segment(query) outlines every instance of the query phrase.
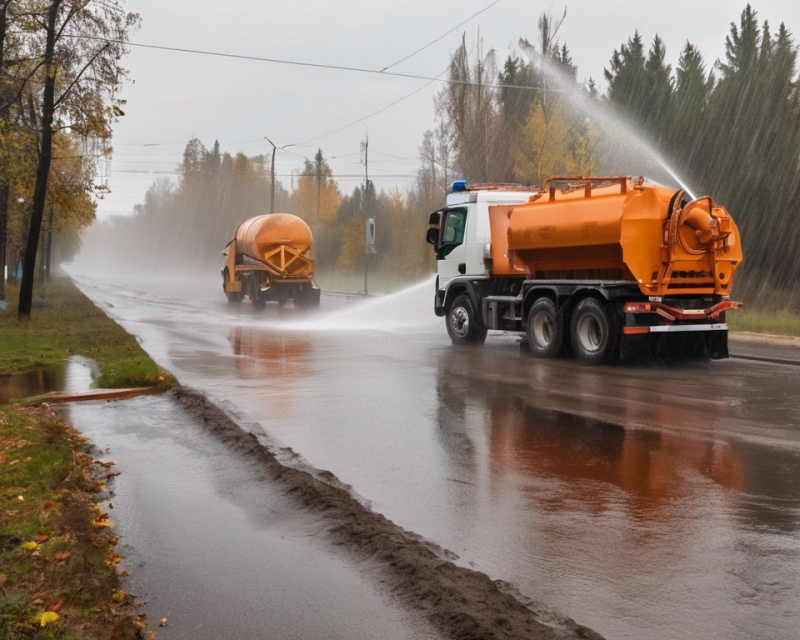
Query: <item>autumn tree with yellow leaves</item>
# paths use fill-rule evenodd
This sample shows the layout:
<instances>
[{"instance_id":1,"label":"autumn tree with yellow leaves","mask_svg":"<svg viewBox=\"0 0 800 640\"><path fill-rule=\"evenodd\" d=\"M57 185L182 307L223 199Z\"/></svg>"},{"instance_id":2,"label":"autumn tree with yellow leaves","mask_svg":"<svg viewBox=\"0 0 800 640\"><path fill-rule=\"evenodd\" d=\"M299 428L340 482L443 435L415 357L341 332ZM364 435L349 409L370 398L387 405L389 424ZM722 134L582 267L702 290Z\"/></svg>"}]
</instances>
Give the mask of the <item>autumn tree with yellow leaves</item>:
<instances>
[{"instance_id":1,"label":"autumn tree with yellow leaves","mask_svg":"<svg viewBox=\"0 0 800 640\"><path fill-rule=\"evenodd\" d=\"M13 34L22 33L20 50L24 56L24 67L32 70L21 82L14 98L18 120L36 133L38 145L37 163L23 263L18 312L19 319L30 318L36 261L48 198L48 188L54 156L54 136L69 131L74 138L81 140L81 155L103 154L110 151L111 125L123 113L117 93L127 73L120 63L126 52L129 32L138 26L139 15L126 12L122 0L19 0L20 29Z\"/></svg>"},{"instance_id":2,"label":"autumn tree with yellow leaves","mask_svg":"<svg viewBox=\"0 0 800 640\"><path fill-rule=\"evenodd\" d=\"M306 159L297 179L292 197L295 210L311 227L312 233L319 232L321 228L335 221L342 199L341 193L333 177L333 172L324 157L321 149L319 148L312 161Z\"/></svg>"}]
</instances>

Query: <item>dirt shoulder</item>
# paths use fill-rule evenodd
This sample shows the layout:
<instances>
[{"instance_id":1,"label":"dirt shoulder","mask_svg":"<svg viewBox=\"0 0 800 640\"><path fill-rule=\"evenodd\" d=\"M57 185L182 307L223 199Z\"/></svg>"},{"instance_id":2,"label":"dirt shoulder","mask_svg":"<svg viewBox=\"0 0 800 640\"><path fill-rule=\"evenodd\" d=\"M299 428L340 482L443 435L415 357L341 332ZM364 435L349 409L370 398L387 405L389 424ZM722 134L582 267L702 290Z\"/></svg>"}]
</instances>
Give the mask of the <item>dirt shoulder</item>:
<instances>
[{"instance_id":1,"label":"dirt shoulder","mask_svg":"<svg viewBox=\"0 0 800 640\"><path fill-rule=\"evenodd\" d=\"M800 349L800 336L783 335L777 334L752 332L748 331L743 331L739 332L733 332L729 333L729 338L731 342L785 346Z\"/></svg>"},{"instance_id":2,"label":"dirt shoulder","mask_svg":"<svg viewBox=\"0 0 800 640\"><path fill-rule=\"evenodd\" d=\"M20 640L29 638L76 639L80 638L121 639L143 638L144 622L129 603L129 596L123 591L115 568L119 558L113 550L117 539L110 534L108 516L98 510L95 496L104 489L108 476L114 472L94 463L92 457L84 452L85 441L76 430L62 422L47 406L36 407L0 406L0 581L0 637L6 640Z\"/></svg>"},{"instance_id":3,"label":"dirt shoulder","mask_svg":"<svg viewBox=\"0 0 800 640\"><path fill-rule=\"evenodd\" d=\"M129 334L79 291L69 278L64 278L36 287L31 320L21 322L17 319L16 306L17 290L11 285L7 286L7 298L12 304L0 313L0 375L16 374L55 364L73 355L82 355L93 359L99 366L101 373L96 385L105 388L122 388L159 385L167 389L175 383L173 376L159 368L141 347L134 336Z\"/></svg>"},{"instance_id":4,"label":"dirt shoulder","mask_svg":"<svg viewBox=\"0 0 800 640\"><path fill-rule=\"evenodd\" d=\"M601 636L569 619L553 614L541 605L522 596L512 585L456 564L454 554L424 540L363 505L326 470L314 475L307 471L284 465L274 455L267 444L235 422L201 393L179 385L169 393L192 418L236 454L251 461L267 479L304 509L323 515L329 523L325 531L335 545L340 545L358 558L375 562L383 569L382 582L398 600L430 622L444 637L479 640L524 638L543 640L586 638L599 640Z\"/></svg>"}]
</instances>

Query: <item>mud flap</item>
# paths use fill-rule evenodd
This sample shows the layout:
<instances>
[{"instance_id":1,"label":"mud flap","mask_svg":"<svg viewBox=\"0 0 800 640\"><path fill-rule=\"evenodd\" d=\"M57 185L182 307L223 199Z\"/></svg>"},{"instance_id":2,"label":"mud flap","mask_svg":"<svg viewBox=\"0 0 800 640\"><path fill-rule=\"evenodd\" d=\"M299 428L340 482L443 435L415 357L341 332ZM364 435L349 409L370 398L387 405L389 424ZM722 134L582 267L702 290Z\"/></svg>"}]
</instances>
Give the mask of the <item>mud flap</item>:
<instances>
[{"instance_id":1,"label":"mud flap","mask_svg":"<svg viewBox=\"0 0 800 640\"><path fill-rule=\"evenodd\" d=\"M710 336L709 345L711 359L724 359L729 358L728 343L728 331L712 331Z\"/></svg>"}]
</instances>

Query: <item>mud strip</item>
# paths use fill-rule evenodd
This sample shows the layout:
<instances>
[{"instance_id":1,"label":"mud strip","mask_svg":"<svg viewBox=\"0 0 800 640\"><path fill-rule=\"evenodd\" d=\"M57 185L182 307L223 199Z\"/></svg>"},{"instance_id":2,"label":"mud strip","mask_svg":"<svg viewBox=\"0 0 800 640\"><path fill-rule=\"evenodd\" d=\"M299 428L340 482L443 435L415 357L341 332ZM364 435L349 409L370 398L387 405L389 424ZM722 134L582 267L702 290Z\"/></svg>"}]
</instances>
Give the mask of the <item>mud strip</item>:
<instances>
[{"instance_id":1,"label":"mud strip","mask_svg":"<svg viewBox=\"0 0 800 640\"><path fill-rule=\"evenodd\" d=\"M397 598L412 610L421 612L445 636L461 640L496 639L548 639L585 638L599 640L602 636L568 619L555 615L543 606L523 596L511 585L500 580L493 581L484 573L457 566L446 557L453 554L406 531L383 516L366 508L344 489L322 481L309 473L283 465L257 436L238 425L221 409L196 390L179 385L169 394L194 418L234 452L257 461L270 480L283 486L287 494L309 510L322 514L330 523L327 532L334 543L342 545L357 556L377 563L384 571L384 583ZM322 472L321 477L333 476L328 472Z\"/></svg>"}]
</instances>

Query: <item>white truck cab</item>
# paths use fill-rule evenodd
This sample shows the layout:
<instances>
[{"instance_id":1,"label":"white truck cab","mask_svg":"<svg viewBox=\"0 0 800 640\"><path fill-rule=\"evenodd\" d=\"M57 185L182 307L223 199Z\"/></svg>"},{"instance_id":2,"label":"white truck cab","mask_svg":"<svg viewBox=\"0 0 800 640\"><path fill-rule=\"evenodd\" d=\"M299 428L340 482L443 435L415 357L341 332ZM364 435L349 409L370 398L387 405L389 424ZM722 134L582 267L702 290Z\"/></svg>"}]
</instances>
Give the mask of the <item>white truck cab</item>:
<instances>
[{"instance_id":1,"label":"white truck cab","mask_svg":"<svg viewBox=\"0 0 800 640\"><path fill-rule=\"evenodd\" d=\"M438 290L445 291L455 278L484 279L490 277L491 238L489 216L489 206L522 204L539 191L533 189L502 185L467 185L465 181L453 182L452 192L447 195L447 206L431 215L431 225L439 228L436 242L437 256Z\"/></svg>"}]
</instances>

